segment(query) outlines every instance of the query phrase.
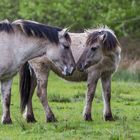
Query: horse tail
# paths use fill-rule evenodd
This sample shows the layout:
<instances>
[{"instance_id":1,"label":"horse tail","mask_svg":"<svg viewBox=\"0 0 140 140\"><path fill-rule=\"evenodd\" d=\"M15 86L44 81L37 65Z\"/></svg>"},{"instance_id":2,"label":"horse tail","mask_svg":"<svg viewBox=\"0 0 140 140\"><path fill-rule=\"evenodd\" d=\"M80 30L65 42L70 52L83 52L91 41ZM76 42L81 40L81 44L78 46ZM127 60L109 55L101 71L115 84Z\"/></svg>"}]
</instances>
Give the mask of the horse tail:
<instances>
[{"instance_id":1,"label":"horse tail","mask_svg":"<svg viewBox=\"0 0 140 140\"><path fill-rule=\"evenodd\" d=\"M31 84L31 79L32 75L34 72L29 63L27 62L23 65L22 65L19 72L20 84L19 90L20 94L20 107L22 114L23 112L24 111L27 104L30 96Z\"/></svg>"}]
</instances>

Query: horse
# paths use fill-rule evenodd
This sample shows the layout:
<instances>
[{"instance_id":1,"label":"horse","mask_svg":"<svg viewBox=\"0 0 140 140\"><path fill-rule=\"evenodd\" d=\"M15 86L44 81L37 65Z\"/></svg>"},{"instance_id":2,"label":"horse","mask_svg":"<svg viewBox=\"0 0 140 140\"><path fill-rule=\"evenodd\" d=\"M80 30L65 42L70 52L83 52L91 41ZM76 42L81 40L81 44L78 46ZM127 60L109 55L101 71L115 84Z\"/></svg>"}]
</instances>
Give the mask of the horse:
<instances>
[{"instance_id":1,"label":"horse","mask_svg":"<svg viewBox=\"0 0 140 140\"><path fill-rule=\"evenodd\" d=\"M9 20L5 20L0 22L0 76L1 87L2 99L2 106L3 110L2 121L3 124L8 124L12 123L12 121L10 115L10 108L11 92L12 80L14 76L19 70L19 69L23 64L29 60L43 55L47 55L47 56L58 68L64 75L71 75L75 67L75 62L70 48L71 40L69 35L68 34L66 29L62 29L57 27L47 26L47 25L32 21L26 20L18 20L11 22L7 21Z\"/></svg>"},{"instance_id":2,"label":"horse","mask_svg":"<svg viewBox=\"0 0 140 140\"><path fill-rule=\"evenodd\" d=\"M32 70L32 72L27 75L32 79L30 83L26 81L27 73L20 74L20 88L21 100L21 104L25 98L27 103L21 105L23 115L27 122L36 122L34 115L32 105L32 98L34 90L37 85L37 94L44 108L46 116L46 122L53 122L57 120L49 105L47 98L47 86L49 74L50 70L51 70L55 73L60 77L68 81L80 82L81 81L87 81L87 91L85 105L83 113L84 120L88 121L92 121L91 110L92 106L92 102L95 95L96 86L99 79L101 79L103 92L102 92L104 104L103 114L105 121L112 121L113 119L110 102L111 98L111 80L112 74L116 71L120 61L121 57L121 49L120 44L114 32L106 26L89 30L83 33L69 33L72 40L72 46L71 44L72 51L76 64L76 68L72 75L67 77L61 73L58 68L45 57L36 58L27 62ZM20 73L22 73L26 70L23 68L21 68ZM24 88L29 88L28 92L24 92ZM28 96L30 98L26 98L26 93ZM22 83L27 83L25 84Z\"/></svg>"}]
</instances>

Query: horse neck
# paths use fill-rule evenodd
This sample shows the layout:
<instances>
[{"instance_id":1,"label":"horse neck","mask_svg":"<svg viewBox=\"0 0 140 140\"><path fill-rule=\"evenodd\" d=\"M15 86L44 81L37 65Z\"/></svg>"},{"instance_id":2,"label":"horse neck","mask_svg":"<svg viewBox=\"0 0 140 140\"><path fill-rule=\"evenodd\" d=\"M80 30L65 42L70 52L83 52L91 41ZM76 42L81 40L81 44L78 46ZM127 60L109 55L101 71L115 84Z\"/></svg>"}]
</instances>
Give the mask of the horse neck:
<instances>
[{"instance_id":1,"label":"horse neck","mask_svg":"<svg viewBox=\"0 0 140 140\"><path fill-rule=\"evenodd\" d=\"M103 51L103 57L105 57L106 59L106 57L110 58L110 60L114 61L114 59L118 59L116 58L120 57L121 50L119 46L115 48L109 51L110 50Z\"/></svg>"},{"instance_id":2,"label":"horse neck","mask_svg":"<svg viewBox=\"0 0 140 140\"><path fill-rule=\"evenodd\" d=\"M117 68L119 64L120 60L120 50L119 52L118 48L115 49L110 51L105 52L107 53L103 52L102 60L97 64L97 68L101 70L102 72L107 71L109 71L114 72Z\"/></svg>"},{"instance_id":3,"label":"horse neck","mask_svg":"<svg viewBox=\"0 0 140 140\"><path fill-rule=\"evenodd\" d=\"M37 38L30 37L26 37L26 36L21 34L20 32L18 35L17 33L14 37L14 44L13 48L15 56L18 61L19 65L21 63L23 63L27 61L36 57L41 56L45 53L46 53L47 49L47 45L48 47L50 42L46 42L45 40ZM45 44L49 43L48 44L48 45Z\"/></svg>"}]
</instances>

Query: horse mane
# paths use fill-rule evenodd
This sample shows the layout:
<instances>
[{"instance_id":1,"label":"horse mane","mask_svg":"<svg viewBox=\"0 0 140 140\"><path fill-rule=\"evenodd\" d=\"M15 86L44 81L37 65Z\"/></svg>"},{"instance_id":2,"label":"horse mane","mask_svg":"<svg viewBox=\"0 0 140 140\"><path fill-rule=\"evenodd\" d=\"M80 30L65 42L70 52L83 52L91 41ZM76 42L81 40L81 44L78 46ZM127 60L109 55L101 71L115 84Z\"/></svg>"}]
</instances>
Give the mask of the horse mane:
<instances>
[{"instance_id":1,"label":"horse mane","mask_svg":"<svg viewBox=\"0 0 140 140\"><path fill-rule=\"evenodd\" d=\"M3 20L5 21L1 21L0 24L0 32L4 31L8 33L14 32L13 28L11 24L8 20Z\"/></svg>"},{"instance_id":2,"label":"horse mane","mask_svg":"<svg viewBox=\"0 0 140 140\"><path fill-rule=\"evenodd\" d=\"M50 26L36 22L28 20L17 20L11 23L7 20L3 20L5 21L0 22L0 31L4 31L8 33L12 33L14 32L14 28L15 26L19 28L18 29L22 31L23 33L29 37L34 37L48 39L53 43L59 44L57 43L59 43L58 32L62 30L61 28L55 27ZM67 39L70 43L71 42L70 38L67 32L65 35L66 41Z\"/></svg>"},{"instance_id":3,"label":"horse mane","mask_svg":"<svg viewBox=\"0 0 140 140\"><path fill-rule=\"evenodd\" d=\"M97 28L89 30L86 31L90 33L89 34L86 42L87 45L91 45L96 42L99 36L105 34L106 34L106 38L104 42L103 43L103 48L105 49L109 49L111 50L117 47L117 46L121 46L119 44L119 42L116 36L112 30L106 26Z\"/></svg>"}]
</instances>

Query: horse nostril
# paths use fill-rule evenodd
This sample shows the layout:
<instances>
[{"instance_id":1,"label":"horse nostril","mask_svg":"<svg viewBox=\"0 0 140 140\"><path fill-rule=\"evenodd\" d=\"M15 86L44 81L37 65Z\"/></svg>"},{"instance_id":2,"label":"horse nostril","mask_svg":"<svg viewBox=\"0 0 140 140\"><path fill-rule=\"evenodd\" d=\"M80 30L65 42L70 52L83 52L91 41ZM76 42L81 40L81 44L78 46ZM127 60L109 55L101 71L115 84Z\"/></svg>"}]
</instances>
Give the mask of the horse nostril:
<instances>
[{"instance_id":1,"label":"horse nostril","mask_svg":"<svg viewBox=\"0 0 140 140\"><path fill-rule=\"evenodd\" d=\"M79 67L79 69L82 69L82 64L80 62Z\"/></svg>"},{"instance_id":2,"label":"horse nostril","mask_svg":"<svg viewBox=\"0 0 140 140\"><path fill-rule=\"evenodd\" d=\"M79 71L83 71L83 67L84 68L82 64L83 63L79 63L77 66L77 68Z\"/></svg>"},{"instance_id":3,"label":"horse nostril","mask_svg":"<svg viewBox=\"0 0 140 140\"><path fill-rule=\"evenodd\" d=\"M71 75L72 75L75 69L75 66L73 67L74 66L67 68L66 73L68 73L66 74L70 76Z\"/></svg>"},{"instance_id":4,"label":"horse nostril","mask_svg":"<svg viewBox=\"0 0 140 140\"><path fill-rule=\"evenodd\" d=\"M72 74L75 68L73 67L69 67L65 66L63 72L62 73L67 76L73 75Z\"/></svg>"},{"instance_id":5,"label":"horse nostril","mask_svg":"<svg viewBox=\"0 0 140 140\"><path fill-rule=\"evenodd\" d=\"M88 67L88 63L85 63L84 68L87 68Z\"/></svg>"},{"instance_id":6,"label":"horse nostril","mask_svg":"<svg viewBox=\"0 0 140 140\"><path fill-rule=\"evenodd\" d=\"M84 69L86 69L91 66L91 62L89 61L87 62L85 62Z\"/></svg>"}]
</instances>

